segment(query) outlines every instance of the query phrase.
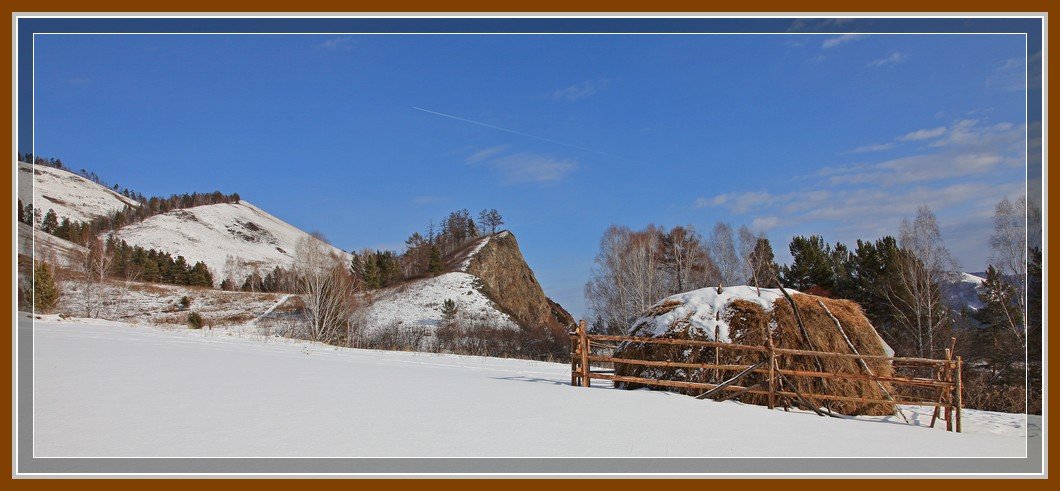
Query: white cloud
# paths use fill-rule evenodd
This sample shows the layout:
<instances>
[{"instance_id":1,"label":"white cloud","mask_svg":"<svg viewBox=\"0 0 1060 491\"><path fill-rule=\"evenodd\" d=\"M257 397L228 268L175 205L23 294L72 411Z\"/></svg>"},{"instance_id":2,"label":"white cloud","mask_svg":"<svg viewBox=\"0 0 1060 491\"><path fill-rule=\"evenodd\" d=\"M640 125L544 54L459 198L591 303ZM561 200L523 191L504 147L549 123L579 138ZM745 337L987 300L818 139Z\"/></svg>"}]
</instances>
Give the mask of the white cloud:
<instances>
[{"instance_id":1,"label":"white cloud","mask_svg":"<svg viewBox=\"0 0 1060 491\"><path fill-rule=\"evenodd\" d=\"M469 156L465 159L466 163L471 164L477 163L500 154L508 148L506 144L487 148L478 151Z\"/></svg>"},{"instance_id":2,"label":"white cloud","mask_svg":"<svg viewBox=\"0 0 1060 491\"><path fill-rule=\"evenodd\" d=\"M969 268L981 268L987 253L993 207L1001 198L1022 195L1027 185L1023 174L1025 125L1009 123L984 124L977 120L957 120L946 127L921 129L898 137L893 141L930 142L914 155L821 168L792 192L776 193L765 190L726 193L700 198L695 203L698 208L715 208L747 217L754 229L824 233L830 241L851 242L857 238L868 239L896 233L900 219L914 215L918 206L927 205L939 216L948 245ZM892 143L864 147L884 148Z\"/></svg>"},{"instance_id":3,"label":"white cloud","mask_svg":"<svg viewBox=\"0 0 1060 491\"><path fill-rule=\"evenodd\" d=\"M471 165L481 165L486 166L501 174L505 184L544 183L556 182L565 178L578 169L579 165L576 160L557 158L548 155L529 153L521 153L503 154L507 146L498 146L479 151L468 157L465 161Z\"/></svg>"},{"instance_id":4,"label":"white cloud","mask_svg":"<svg viewBox=\"0 0 1060 491\"><path fill-rule=\"evenodd\" d=\"M997 63L995 68L986 80L986 86L1004 91L1022 91L1029 88L1040 88L1042 83L1040 70L1042 66L1041 59L1043 54L1039 51L1030 56L1027 61L1022 57L1010 58ZM1029 66L1035 69L1028 70L1028 60Z\"/></svg>"},{"instance_id":5,"label":"white cloud","mask_svg":"<svg viewBox=\"0 0 1060 491\"><path fill-rule=\"evenodd\" d=\"M764 217L756 217L752 220L751 225L752 230L764 232L776 227L781 224L781 219L774 216L768 216Z\"/></svg>"},{"instance_id":6,"label":"white cloud","mask_svg":"<svg viewBox=\"0 0 1060 491\"><path fill-rule=\"evenodd\" d=\"M728 193L715 196L712 198L700 198L696 200L695 207L700 208L724 206L735 213L745 213L753 209L770 204L776 201L778 197L766 192L743 192L739 193Z\"/></svg>"},{"instance_id":7,"label":"white cloud","mask_svg":"<svg viewBox=\"0 0 1060 491\"><path fill-rule=\"evenodd\" d=\"M526 153L517 153L497 158L490 162L491 166L501 171L505 176L505 182L510 184L551 182L561 180L578 169L578 162L568 159L557 159L550 156Z\"/></svg>"},{"instance_id":8,"label":"white cloud","mask_svg":"<svg viewBox=\"0 0 1060 491\"><path fill-rule=\"evenodd\" d=\"M316 45L317 49L342 51L354 49L354 38L346 36L342 37L337 37L326 40Z\"/></svg>"},{"instance_id":9,"label":"white cloud","mask_svg":"<svg viewBox=\"0 0 1060 491\"><path fill-rule=\"evenodd\" d=\"M838 36L829 38L823 41L821 47L825 49L830 49L843 44L862 39L864 35L854 34L845 34Z\"/></svg>"},{"instance_id":10,"label":"white cloud","mask_svg":"<svg viewBox=\"0 0 1060 491\"><path fill-rule=\"evenodd\" d=\"M944 126L928 129L921 129L906 134L898 138L899 141L917 141L935 138L939 137L945 134L947 128Z\"/></svg>"},{"instance_id":11,"label":"white cloud","mask_svg":"<svg viewBox=\"0 0 1060 491\"><path fill-rule=\"evenodd\" d=\"M888 150L892 148L894 144L890 142L886 143L882 143L872 144L854 148L846 153L859 153L878 152Z\"/></svg>"},{"instance_id":12,"label":"white cloud","mask_svg":"<svg viewBox=\"0 0 1060 491\"><path fill-rule=\"evenodd\" d=\"M574 84L561 89L556 90L550 93L549 97L553 99L571 101L575 101L595 95L600 90L604 88L610 82L606 79L596 79L594 80L589 80Z\"/></svg>"},{"instance_id":13,"label":"white cloud","mask_svg":"<svg viewBox=\"0 0 1060 491\"><path fill-rule=\"evenodd\" d=\"M906 55L898 52L892 52L891 54L885 57L869 62L867 66L874 67L880 67L891 64L896 64L901 62L906 59Z\"/></svg>"}]
</instances>

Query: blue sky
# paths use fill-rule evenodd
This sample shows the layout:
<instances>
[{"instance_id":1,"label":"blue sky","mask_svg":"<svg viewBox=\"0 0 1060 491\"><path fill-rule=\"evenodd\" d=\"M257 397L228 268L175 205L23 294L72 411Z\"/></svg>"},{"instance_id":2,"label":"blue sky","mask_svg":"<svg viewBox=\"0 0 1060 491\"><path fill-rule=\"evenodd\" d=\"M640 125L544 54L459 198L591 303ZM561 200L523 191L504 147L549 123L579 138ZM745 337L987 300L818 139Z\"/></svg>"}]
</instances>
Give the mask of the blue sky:
<instances>
[{"instance_id":1,"label":"blue sky","mask_svg":"<svg viewBox=\"0 0 1060 491\"><path fill-rule=\"evenodd\" d=\"M409 233L455 209L498 208L515 234L547 293L576 314L583 313L582 293L602 231L613 223L631 226L692 224L706 235L718 219L767 232L782 262L792 234L821 234L832 243L896 233L900 220L925 203L937 212L948 245L965 271L983 271L989 253L990 213L998 199L1022 195L1024 184L1024 37L1013 35L799 35L486 35L416 36L39 35L36 39L36 151L148 195L214 190L234 193L304 230L323 232L340 248L399 247Z\"/></svg>"}]
</instances>

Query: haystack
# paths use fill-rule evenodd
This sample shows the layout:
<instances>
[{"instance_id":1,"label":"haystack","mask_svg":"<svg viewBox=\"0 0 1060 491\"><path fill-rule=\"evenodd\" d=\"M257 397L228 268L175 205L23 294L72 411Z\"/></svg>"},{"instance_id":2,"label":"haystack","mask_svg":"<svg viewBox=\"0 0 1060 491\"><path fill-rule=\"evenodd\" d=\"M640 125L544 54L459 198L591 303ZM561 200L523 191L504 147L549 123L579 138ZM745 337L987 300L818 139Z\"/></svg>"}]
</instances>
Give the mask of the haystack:
<instances>
[{"instance_id":1,"label":"haystack","mask_svg":"<svg viewBox=\"0 0 1060 491\"><path fill-rule=\"evenodd\" d=\"M764 347L770 335L776 348L811 349L800 329L791 306L780 290L730 285L721 289L711 287L668 297L647 310L632 326L630 336L716 341ZM863 355L894 355L892 351L882 339L855 302L810 295L788 290L797 306L814 350L850 354L850 349L828 312L835 316L857 351ZM711 364L715 362L715 348L679 346L629 342L620 344L615 354L616 358L675 361ZM826 394L885 400L886 396L874 381L789 377L802 393ZM716 383L733 376L735 372L716 373L713 369L654 367L616 363L616 375L695 382ZM855 374L865 373L855 358L817 357L782 354L777 356L779 366L787 370L819 371L818 363L825 372ZM896 412L892 404L821 400L835 413L850 415L887 415ZM748 366L765 358L764 353L723 349L717 354L720 364ZM874 375L886 377L893 376L893 368L887 360L866 360ZM741 394L738 399L744 403L767 405L767 395ZM749 386L766 380L766 374L752 373L737 385ZM667 389L692 394L702 393L703 389ZM640 384L620 383L621 388L641 388ZM893 388L884 382L883 387L893 395Z\"/></svg>"}]
</instances>

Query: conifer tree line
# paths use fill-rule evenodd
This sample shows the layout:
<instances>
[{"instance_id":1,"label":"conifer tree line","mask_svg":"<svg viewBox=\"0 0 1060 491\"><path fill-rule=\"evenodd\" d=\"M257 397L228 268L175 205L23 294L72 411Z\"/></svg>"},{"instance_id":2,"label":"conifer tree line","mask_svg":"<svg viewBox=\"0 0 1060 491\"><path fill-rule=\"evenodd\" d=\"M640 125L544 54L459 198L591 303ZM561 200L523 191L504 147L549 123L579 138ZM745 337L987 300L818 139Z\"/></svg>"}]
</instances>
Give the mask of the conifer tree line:
<instances>
[{"instance_id":1,"label":"conifer tree line","mask_svg":"<svg viewBox=\"0 0 1060 491\"><path fill-rule=\"evenodd\" d=\"M995 209L994 232L989 237L992 253L983 282L975 290L982 308L974 309L953 299L961 280L959 266L950 256L941 235L937 219L931 210L922 206L913 218L901 221L898 236L886 236L873 240L856 240L852 246L840 242L829 243L821 235L795 236L787 245L793 261L783 266L776 264L769 240L742 227L734 234L731 226L719 222L706 240L690 226L667 228L651 225L639 231L612 225L604 234L585 293L594 330L624 333L639 314L666 296L707 286L747 284L773 288L778 284L806 293L857 301L881 336L899 355L940 358L954 336L958 339L957 351L966 362L967 407L1006 411L1041 412L1041 248L1026 242L1028 207L1022 198L1016 201L1002 200ZM1032 390L1024 392L1025 381Z\"/></svg>"},{"instance_id":2,"label":"conifer tree line","mask_svg":"<svg viewBox=\"0 0 1060 491\"><path fill-rule=\"evenodd\" d=\"M392 251L367 249L352 252L351 270L365 289L370 290L389 286L408 279L442 273L446 267L444 261L445 257L458 251L470 242L485 235L496 233L504 222L501 214L495 209L484 209L479 212L476 220L466 208L450 213L436 224L433 220L429 222L423 233L413 232L405 241L406 250L402 253Z\"/></svg>"},{"instance_id":3,"label":"conifer tree line","mask_svg":"<svg viewBox=\"0 0 1060 491\"><path fill-rule=\"evenodd\" d=\"M264 277L255 271L250 274L240 283L231 278L225 278L220 285L221 289L227 291L259 292L274 293L295 293L297 284L298 276L292 269L276 266L273 270L266 273Z\"/></svg>"},{"instance_id":4,"label":"conifer tree line","mask_svg":"<svg viewBox=\"0 0 1060 491\"><path fill-rule=\"evenodd\" d=\"M182 255L174 257L168 253L138 246L131 246L124 241L109 237L104 244L106 253L111 255L110 276L114 278L179 285L213 287L213 277L205 263L200 261L190 264Z\"/></svg>"}]
</instances>

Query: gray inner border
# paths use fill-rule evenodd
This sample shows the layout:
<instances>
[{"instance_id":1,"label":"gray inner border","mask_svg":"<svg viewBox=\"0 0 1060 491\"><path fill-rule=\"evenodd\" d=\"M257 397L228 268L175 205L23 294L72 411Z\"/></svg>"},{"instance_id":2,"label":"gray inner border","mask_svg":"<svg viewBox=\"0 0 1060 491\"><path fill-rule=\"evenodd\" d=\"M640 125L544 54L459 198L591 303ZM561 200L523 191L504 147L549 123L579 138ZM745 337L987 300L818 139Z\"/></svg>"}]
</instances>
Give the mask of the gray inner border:
<instances>
[{"instance_id":1,"label":"gray inner border","mask_svg":"<svg viewBox=\"0 0 1060 491\"><path fill-rule=\"evenodd\" d=\"M14 423L17 453L14 457L14 475L59 475L104 476L150 474L188 477L217 474L298 475L304 474L387 475L506 475L529 476L613 474L634 475L790 475L805 476L828 475L1013 475L1040 476L1044 471L1042 432L1027 439L1027 456L1022 458L630 458L617 459L605 458L327 458L37 458L33 456L33 365L32 320L16 314L17 392L17 419Z\"/></svg>"}]
</instances>

